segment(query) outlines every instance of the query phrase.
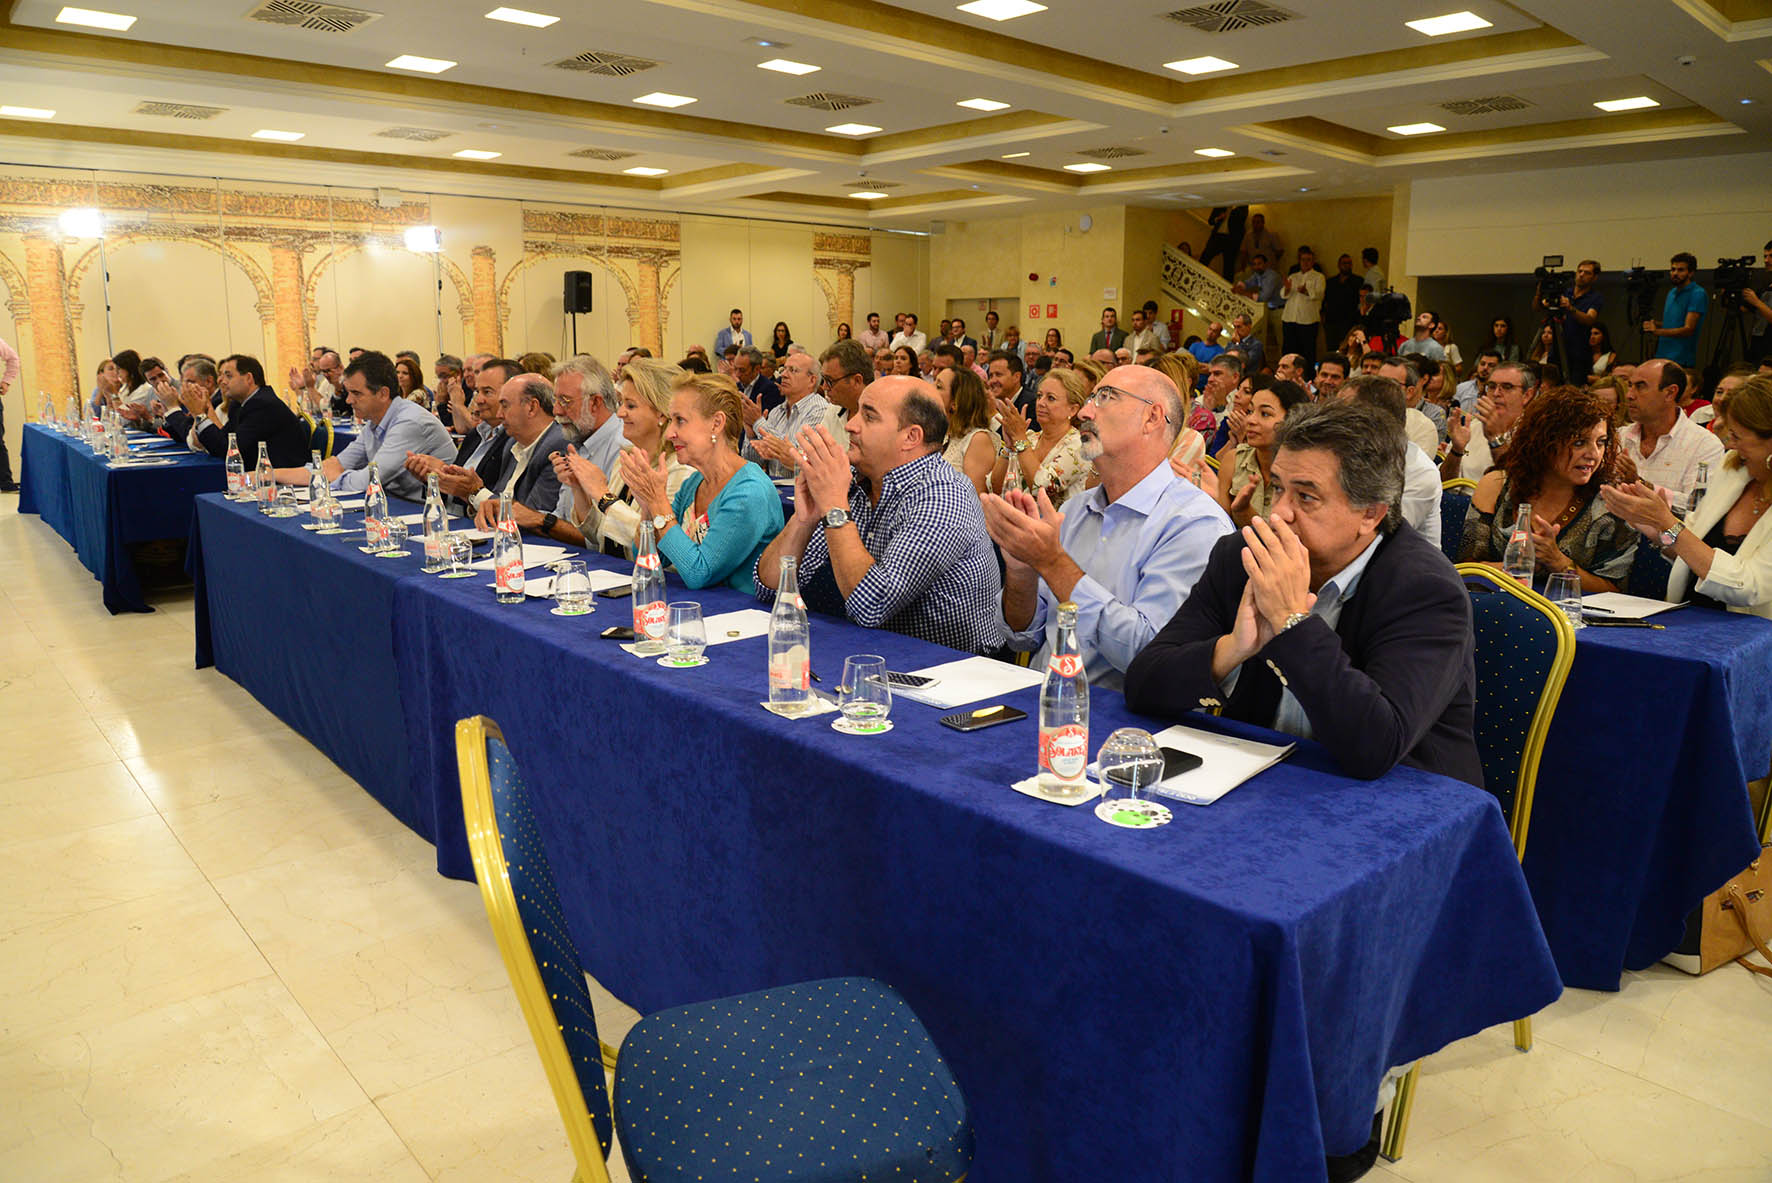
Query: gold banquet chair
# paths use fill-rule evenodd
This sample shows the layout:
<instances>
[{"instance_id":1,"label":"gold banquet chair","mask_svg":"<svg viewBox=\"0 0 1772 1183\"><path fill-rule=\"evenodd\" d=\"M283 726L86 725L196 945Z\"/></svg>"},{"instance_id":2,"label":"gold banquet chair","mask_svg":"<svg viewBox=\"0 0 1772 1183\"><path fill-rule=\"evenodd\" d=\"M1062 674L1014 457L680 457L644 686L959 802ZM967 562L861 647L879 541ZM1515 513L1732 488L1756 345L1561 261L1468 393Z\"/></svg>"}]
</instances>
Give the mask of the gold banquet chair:
<instances>
[{"instance_id":1,"label":"gold banquet chair","mask_svg":"<svg viewBox=\"0 0 1772 1183\"><path fill-rule=\"evenodd\" d=\"M1476 668L1476 739L1486 787L1499 799L1518 858L1524 858L1538 771L1545 741L1574 657L1575 632L1560 608L1493 568L1474 562L1456 565L1471 594ZM1387 1160L1396 1161L1402 1153L1420 1067L1419 1060L1399 1083L1380 1151ZM1514 1021L1515 1046L1523 1052L1532 1049L1530 1016Z\"/></svg>"},{"instance_id":2,"label":"gold banquet chair","mask_svg":"<svg viewBox=\"0 0 1772 1183\"><path fill-rule=\"evenodd\" d=\"M456 742L467 837L477 878L496 940L561 1115L577 1165L573 1183L609 1183L606 1156L618 1136L633 1179L789 1179L811 1183L868 1178L944 1183L963 1182L973 1156L974 1132L966 1102L934 1043L904 999L884 982L852 977L808 982L654 1012L632 1028L618 1054L601 1043L583 968L567 926L530 797L497 724L483 715L457 721ZM612 1107L605 1067L615 1074Z\"/></svg>"}]
</instances>

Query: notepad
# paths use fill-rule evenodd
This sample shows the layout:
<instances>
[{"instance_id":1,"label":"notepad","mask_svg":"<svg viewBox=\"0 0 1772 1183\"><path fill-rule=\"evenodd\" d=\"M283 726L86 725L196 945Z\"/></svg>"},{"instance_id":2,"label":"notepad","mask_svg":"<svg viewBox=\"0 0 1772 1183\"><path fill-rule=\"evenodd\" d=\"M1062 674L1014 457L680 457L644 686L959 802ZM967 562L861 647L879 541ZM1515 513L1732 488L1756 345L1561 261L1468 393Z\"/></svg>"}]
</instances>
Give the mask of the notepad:
<instances>
[{"instance_id":1,"label":"notepad","mask_svg":"<svg viewBox=\"0 0 1772 1183\"><path fill-rule=\"evenodd\" d=\"M525 568L544 566L567 556L569 552L566 547L523 543L523 560ZM490 556L471 565L471 570L494 570L494 560Z\"/></svg>"},{"instance_id":2,"label":"notepad","mask_svg":"<svg viewBox=\"0 0 1772 1183\"><path fill-rule=\"evenodd\" d=\"M709 646L767 635L771 613L760 609L742 609L707 617L703 621L707 642Z\"/></svg>"},{"instance_id":3,"label":"notepad","mask_svg":"<svg viewBox=\"0 0 1772 1183\"><path fill-rule=\"evenodd\" d=\"M892 685L894 698L903 698L939 708L951 708L1037 686L1043 681L1045 671L1027 668L984 657L970 657L910 672L936 679L934 684L919 688Z\"/></svg>"},{"instance_id":4,"label":"notepad","mask_svg":"<svg viewBox=\"0 0 1772 1183\"><path fill-rule=\"evenodd\" d=\"M1676 603L1613 592L1586 594L1582 599L1582 609L1607 618L1624 620L1633 619L1644 619L1662 612L1685 606L1681 603Z\"/></svg>"},{"instance_id":5,"label":"notepad","mask_svg":"<svg viewBox=\"0 0 1772 1183\"><path fill-rule=\"evenodd\" d=\"M1209 805L1274 764L1284 759L1296 748L1296 744L1274 745L1233 737L1176 724L1153 736L1159 747L1166 746L1201 757L1201 766L1156 783L1151 789L1156 795L1194 805ZM1098 765L1090 764L1089 775L1098 775Z\"/></svg>"}]
</instances>

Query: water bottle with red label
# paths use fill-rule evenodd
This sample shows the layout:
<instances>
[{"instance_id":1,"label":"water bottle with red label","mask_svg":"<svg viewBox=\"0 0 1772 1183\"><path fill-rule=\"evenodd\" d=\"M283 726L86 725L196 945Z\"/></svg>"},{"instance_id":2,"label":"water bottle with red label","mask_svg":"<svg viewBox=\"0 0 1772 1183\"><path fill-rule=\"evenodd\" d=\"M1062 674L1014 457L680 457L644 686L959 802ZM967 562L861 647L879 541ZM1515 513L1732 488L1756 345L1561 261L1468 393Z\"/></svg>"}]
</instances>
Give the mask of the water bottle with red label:
<instances>
[{"instance_id":1,"label":"water bottle with red label","mask_svg":"<svg viewBox=\"0 0 1772 1183\"><path fill-rule=\"evenodd\" d=\"M226 494L229 499L238 501L243 499L247 490L246 475L234 432L230 431L227 438L228 442L224 463L226 478Z\"/></svg>"},{"instance_id":2,"label":"water bottle with red label","mask_svg":"<svg viewBox=\"0 0 1772 1183\"><path fill-rule=\"evenodd\" d=\"M508 496L500 499L494 534L493 553L496 584L496 598L498 603L522 603L525 597L525 575L523 549L520 532L513 514L514 498Z\"/></svg>"},{"instance_id":3,"label":"water bottle with red label","mask_svg":"<svg viewBox=\"0 0 1772 1183\"><path fill-rule=\"evenodd\" d=\"M634 652L644 655L656 655L665 653L668 615L661 562L651 521L644 520L637 531L635 564L632 585Z\"/></svg>"},{"instance_id":4,"label":"water bottle with red label","mask_svg":"<svg viewBox=\"0 0 1772 1183\"><path fill-rule=\"evenodd\" d=\"M1075 799L1085 795L1087 786L1089 703L1088 686L1076 634L1077 606L1067 601L1058 607L1057 634L1041 690L1039 726L1039 761L1038 784L1041 792L1054 798Z\"/></svg>"}]
</instances>

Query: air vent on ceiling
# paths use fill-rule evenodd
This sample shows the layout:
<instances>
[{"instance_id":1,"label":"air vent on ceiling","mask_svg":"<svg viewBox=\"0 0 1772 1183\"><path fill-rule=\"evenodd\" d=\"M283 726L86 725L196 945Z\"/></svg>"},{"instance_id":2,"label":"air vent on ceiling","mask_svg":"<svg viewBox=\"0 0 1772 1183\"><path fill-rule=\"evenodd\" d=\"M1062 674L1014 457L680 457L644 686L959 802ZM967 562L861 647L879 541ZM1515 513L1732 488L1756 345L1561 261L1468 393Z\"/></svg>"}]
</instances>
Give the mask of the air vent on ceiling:
<instances>
[{"instance_id":1,"label":"air vent on ceiling","mask_svg":"<svg viewBox=\"0 0 1772 1183\"><path fill-rule=\"evenodd\" d=\"M1276 24L1296 19L1296 13L1256 0L1219 0L1215 2L1163 13L1166 19L1187 25L1200 31L1214 33L1229 32Z\"/></svg>"},{"instance_id":2,"label":"air vent on ceiling","mask_svg":"<svg viewBox=\"0 0 1772 1183\"><path fill-rule=\"evenodd\" d=\"M1076 154L1100 160L1111 159L1118 159L1141 156L1147 154L1145 150L1138 149L1126 146L1109 146L1081 151Z\"/></svg>"},{"instance_id":3,"label":"air vent on ceiling","mask_svg":"<svg viewBox=\"0 0 1772 1183\"><path fill-rule=\"evenodd\" d=\"M450 132L418 127L396 126L374 133L377 137L399 139L417 142L434 142L455 134Z\"/></svg>"},{"instance_id":4,"label":"air vent on ceiling","mask_svg":"<svg viewBox=\"0 0 1772 1183\"><path fill-rule=\"evenodd\" d=\"M551 64L556 68L609 77L625 77L659 66L659 62L634 56L604 51L587 51Z\"/></svg>"},{"instance_id":5,"label":"air vent on ceiling","mask_svg":"<svg viewBox=\"0 0 1772 1183\"><path fill-rule=\"evenodd\" d=\"M1529 102L1516 96L1503 94L1448 102L1440 104L1443 109L1453 114L1469 116L1524 110L1533 105Z\"/></svg>"},{"instance_id":6,"label":"air vent on ceiling","mask_svg":"<svg viewBox=\"0 0 1772 1183\"><path fill-rule=\"evenodd\" d=\"M636 153L629 151L598 148L585 148L569 153L571 157L590 159L604 161L617 161L634 156Z\"/></svg>"},{"instance_id":7,"label":"air vent on ceiling","mask_svg":"<svg viewBox=\"0 0 1772 1183\"><path fill-rule=\"evenodd\" d=\"M869 178L865 176L846 183L845 188L881 191L903 187L903 183Z\"/></svg>"},{"instance_id":8,"label":"air vent on ceiling","mask_svg":"<svg viewBox=\"0 0 1772 1183\"><path fill-rule=\"evenodd\" d=\"M247 19L280 26L330 33L349 33L381 17L380 13L306 0L271 0L246 13Z\"/></svg>"},{"instance_id":9,"label":"air vent on ceiling","mask_svg":"<svg viewBox=\"0 0 1772 1183\"><path fill-rule=\"evenodd\" d=\"M227 110L226 108L157 101L142 101L132 110L135 114L193 120L204 120L213 118Z\"/></svg>"},{"instance_id":10,"label":"air vent on ceiling","mask_svg":"<svg viewBox=\"0 0 1772 1183\"><path fill-rule=\"evenodd\" d=\"M815 92L810 94L784 100L787 104L817 109L832 112L837 112L872 104L878 101L867 97L826 92Z\"/></svg>"}]
</instances>

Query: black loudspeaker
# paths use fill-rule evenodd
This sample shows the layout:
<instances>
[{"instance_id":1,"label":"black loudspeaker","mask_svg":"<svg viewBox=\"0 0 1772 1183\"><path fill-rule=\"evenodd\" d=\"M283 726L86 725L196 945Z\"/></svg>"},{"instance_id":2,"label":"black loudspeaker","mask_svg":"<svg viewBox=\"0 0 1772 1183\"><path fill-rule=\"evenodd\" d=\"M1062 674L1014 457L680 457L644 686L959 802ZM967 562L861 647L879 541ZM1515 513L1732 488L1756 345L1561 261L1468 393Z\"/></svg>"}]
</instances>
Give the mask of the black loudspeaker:
<instances>
[{"instance_id":1,"label":"black loudspeaker","mask_svg":"<svg viewBox=\"0 0 1772 1183\"><path fill-rule=\"evenodd\" d=\"M592 274L587 271L567 271L564 276L564 311L568 313L589 313L593 311Z\"/></svg>"}]
</instances>

